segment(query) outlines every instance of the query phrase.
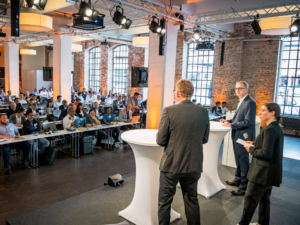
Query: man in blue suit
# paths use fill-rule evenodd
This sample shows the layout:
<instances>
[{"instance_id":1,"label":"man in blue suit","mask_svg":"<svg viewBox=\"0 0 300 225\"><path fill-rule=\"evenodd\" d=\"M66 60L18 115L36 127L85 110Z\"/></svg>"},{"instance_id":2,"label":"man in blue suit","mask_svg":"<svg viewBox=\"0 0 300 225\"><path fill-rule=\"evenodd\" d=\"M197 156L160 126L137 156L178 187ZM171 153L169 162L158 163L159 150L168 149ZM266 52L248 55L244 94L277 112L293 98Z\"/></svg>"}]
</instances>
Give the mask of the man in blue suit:
<instances>
[{"instance_id":1,"label":"man in blue suit","mask_svg":"<svg viewBox=\"0 0 300 225\"><path fill-rule=\"evenodd\" d=\"M230 127L232 128L232 137L235 159L237 167L235 173L235 179L232 181L224 181L229 185L238 187L238 190L230 192L234 195L238 195L239 196L244 195L247 188L248 182L247 176L249 168L249 154L246 150L243 145L236 143L237 139L241 139L244 140L244 134L248 134L248 140L252 142L255 138L255 131L256 109L256 104L253 98L248 95L248 91L249 87L248 83L244 81L240 81L236 83L235 90L236 94L239 98L239 103L233 119L227 121L223 119L219 121L224 122L223 126Z\"/></svg>"}]
</instances>

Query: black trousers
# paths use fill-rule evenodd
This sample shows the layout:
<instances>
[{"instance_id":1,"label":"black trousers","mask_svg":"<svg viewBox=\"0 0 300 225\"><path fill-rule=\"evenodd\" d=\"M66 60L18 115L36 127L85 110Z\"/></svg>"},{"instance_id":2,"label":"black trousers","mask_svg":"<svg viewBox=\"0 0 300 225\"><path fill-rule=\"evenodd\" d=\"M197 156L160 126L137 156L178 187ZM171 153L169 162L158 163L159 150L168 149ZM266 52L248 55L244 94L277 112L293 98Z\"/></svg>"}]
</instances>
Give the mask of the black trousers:
<instances>
[{"instance_id":1,"label":"black trousers","mask_svg":"<svg viewBox=\"0 0 300 225\"><path fill-rule=\"evenodd\" d=\"M159 225L169 225L170 223L171 204L176 191L176 186L179 180L183 196L186 218L187 216L187 225L200 225L200 209L197 197L197 187L198 181L200 177L200 174L174 174L170 173L160 172L159 202L158 211Z\"/></svg>"},{"instance_id":2,"label":"black trousers","mask_svg":"<svg viewBox=\"0 0 300 225\"><path fill-rule=\"evenodd\" d=\"M247 189L245 196L244 208L242 217L240 223L239 221L239 225L249 225L249 222L250 223L257 206L259 203L259 216L258 223L261 225L269 225L270 221L270 197L272 189L272 186L265 186L259 185L249 181Z\"/></svg>"}]
</instances>

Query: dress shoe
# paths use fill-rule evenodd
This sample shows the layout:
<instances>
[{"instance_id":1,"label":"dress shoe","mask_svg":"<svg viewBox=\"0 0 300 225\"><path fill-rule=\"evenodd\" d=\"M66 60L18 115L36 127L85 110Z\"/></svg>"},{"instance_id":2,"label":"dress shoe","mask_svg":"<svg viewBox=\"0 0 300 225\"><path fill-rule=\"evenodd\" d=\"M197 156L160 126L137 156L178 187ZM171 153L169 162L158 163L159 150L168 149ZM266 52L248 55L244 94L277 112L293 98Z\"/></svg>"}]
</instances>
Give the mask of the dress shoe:
<instances>
[{"instance_id":1,"label":"dress shoe","mask_svg":"<svg viewBox=\"0 0 300 225\"><path fill-rule=\"evenodd\" d=\"M246 190L240 189L239 189L235 191L231 191L232 196L233 195L240 196L244 196L246 192Z\"/></svg>"},{"instance_id":2,"label":"dress shoe","mask_svg":"<svg viewBox=\"0 0 300 225\"><path fill-rule=\"evenodd\" d=\"M226 180L225 182L226 184L231 186L235 186L239 187L240 184L238 182L234 181L230 181Z\"/></svg>"},{"instance_id":3,"label":"dress shoe","mask_svg":"<svg viewBox=\"0 0 300 225\"><path fill-rule=\"evenodd\" d=\"M23 163L22 168L23 169L30 169L31 167L27 164L29 163Z\"/></svg>"},{"instance_id":4,"label":"dress shoe","mask_svg":"<svg viewBox=\"0 0 300 225\"><path fill-rule=\"evenodd\" d=\"M7 168L5 172L6 175L11 175L12 173L12 172L11 168Z\"/></svg>"}]
</instances>

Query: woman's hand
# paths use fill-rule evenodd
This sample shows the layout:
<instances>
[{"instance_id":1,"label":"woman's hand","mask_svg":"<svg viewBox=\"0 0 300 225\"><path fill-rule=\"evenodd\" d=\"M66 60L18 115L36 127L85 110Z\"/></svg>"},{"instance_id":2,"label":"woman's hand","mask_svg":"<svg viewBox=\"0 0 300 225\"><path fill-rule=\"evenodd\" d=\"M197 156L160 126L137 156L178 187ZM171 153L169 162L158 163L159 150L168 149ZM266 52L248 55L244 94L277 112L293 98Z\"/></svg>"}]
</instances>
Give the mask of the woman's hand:
<instances>
[{"instance_id":1,"label":"woman's hand","mask_svg":"<svg viewBox=\"0 0 300 225\"><path fill-rule=\"evenodd\" d=\"M86 124L86 127L92 127L92 124Z\"/></svg>"},{"instance_id":2,"label":"woman's hand","mask_svg":"<svg viewBox=\"0 0 300 225\"><path fill-rule=\"evenodd\" d=\"M253 142L249 141L244 141L247 143L251 145L253 145Z\"/></svg>"}]
</instances>

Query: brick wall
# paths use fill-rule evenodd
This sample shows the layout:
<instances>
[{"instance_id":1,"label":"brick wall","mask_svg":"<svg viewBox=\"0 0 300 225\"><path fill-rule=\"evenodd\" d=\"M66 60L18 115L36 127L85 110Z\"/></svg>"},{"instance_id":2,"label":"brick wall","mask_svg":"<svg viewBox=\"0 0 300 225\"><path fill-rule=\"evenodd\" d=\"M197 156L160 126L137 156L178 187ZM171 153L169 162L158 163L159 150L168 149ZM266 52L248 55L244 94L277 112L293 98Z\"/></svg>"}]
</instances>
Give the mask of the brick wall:
<instances>
[{"instance_id":1,"label":"brick wall","mask_svg":"<svg viewBox=\"0 0 300 225\"><path fill-rule=\"evenodd\" d=\"M101 41L97 40L92 40L90 41L83 41L80 43L83 47L83 51L78 53L74 53L74 70L73 83L75 89L82 91L84 87L88 88L89 61L84 59L88 59L88 53L91 48L96 47L101 47L101 89L107 94L112 87L112 55L113 49L121 44L110 42L109 41L107 46L101 45ZM133 92L137 91L141 92L141 95L148 92L144 89L135 89L131 90L131 66L139 67L143 67L144 65L145 49L132 46L133 45L128 45L129 49L128 66L128 95Z\"/></svg>"}]
</instances>

